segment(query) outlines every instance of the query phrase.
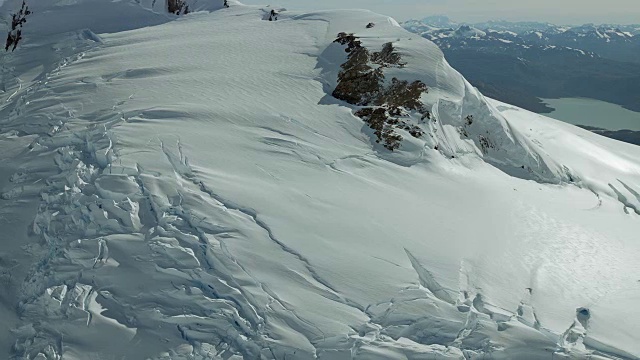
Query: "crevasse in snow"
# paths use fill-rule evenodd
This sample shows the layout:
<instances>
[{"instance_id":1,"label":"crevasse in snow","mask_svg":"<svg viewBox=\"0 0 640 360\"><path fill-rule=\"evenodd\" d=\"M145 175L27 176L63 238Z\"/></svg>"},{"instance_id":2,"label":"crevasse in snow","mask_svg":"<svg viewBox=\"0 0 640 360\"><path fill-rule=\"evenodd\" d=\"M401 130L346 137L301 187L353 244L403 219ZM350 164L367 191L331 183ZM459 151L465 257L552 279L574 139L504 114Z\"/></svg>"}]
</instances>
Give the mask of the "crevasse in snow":
<instances>
[{"instance_id":1,"label":"crevasse in snow","mask_svg":"<svg viewBox=\"0 0 640 360\"><path fill-rule=\"evenodd\" d=\"M0 337L0 353L16 359L201 359L484 358L638 358L639 316L633 310L640 296L637 232L640 208L639 149L484 97L449 66L437 46L403 30L390 18L365 11L281 12L277 21L263 21L271 9L200 0L184 18L164 14L160 1L83 1L35 2L19 49L2 57L2 104L0 119L0 225L3 230L0 260L1 280L7 290L0 296L4 335ZM384 69L386 79L422 80L430 89L421 99L433 115L420 139L405 134L401 147L392 153L376 143L369 127L353 114L356 108L330 96L347 53L334 40L339 32L355 33L367 48L378 49L390 41L407 66ZM9 0L3 6L4 13L20 4Z\"/></svg>"}]
</instances>

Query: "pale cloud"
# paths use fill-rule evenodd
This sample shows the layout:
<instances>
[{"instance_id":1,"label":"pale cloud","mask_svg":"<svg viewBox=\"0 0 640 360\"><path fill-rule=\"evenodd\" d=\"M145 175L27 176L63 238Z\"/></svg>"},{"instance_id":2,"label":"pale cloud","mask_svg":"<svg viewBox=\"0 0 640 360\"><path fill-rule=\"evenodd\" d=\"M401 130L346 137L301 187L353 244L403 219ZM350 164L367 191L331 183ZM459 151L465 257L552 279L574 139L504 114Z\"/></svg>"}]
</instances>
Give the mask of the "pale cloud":
<instances>
[{"instance_id":1,"label":"pale cloud","mask_svg":"<svg viewBox=\"0 0 640 360\"><path fill-rule=\"evenodd\" d=\"M288 8L303 10L345 8L363 8L404 20L411 18L419 18L431 15L447 15L458 21L477 21L501 19L508 20L520 20L543 21L562 23L640 23L640 0L483 0L332 0L277 0L271 5L280 5ZM265 4L269 0L240 0L248 4Z\"/></svg>"}]
</instances>

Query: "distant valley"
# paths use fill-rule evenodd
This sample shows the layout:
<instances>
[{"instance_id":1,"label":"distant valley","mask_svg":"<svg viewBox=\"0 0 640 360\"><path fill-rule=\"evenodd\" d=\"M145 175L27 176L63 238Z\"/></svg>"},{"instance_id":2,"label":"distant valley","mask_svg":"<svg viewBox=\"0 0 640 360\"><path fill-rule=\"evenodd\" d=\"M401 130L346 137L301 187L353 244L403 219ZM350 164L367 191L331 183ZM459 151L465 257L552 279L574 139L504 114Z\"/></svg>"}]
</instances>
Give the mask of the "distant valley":
<instances>
[{"instance_id":1,"label":"distant valley","mask_svg":"<svg viewBox=\"0 0 640 360\"><path fill-rule=\"evenodd\" d=\"M542 102L541 98L574 98L581 97L595 99L617 104L634 111L640 111L640 25L603 25L561 26L545 23L496 21L474 24L458 24L441 15L402 23L403 27L436 43L444 51L447 61L486 95L539 113L550 113L553 109Z\"/></svg>"},{"instance_id":2,"label":"distant valley","mask_svg":"<svg viewBox=\"0 0 640 360\"><path fill-rule=\"evenodd\" d=\"M487 96L539 113L548 114L554 111L554 107L541 99L580 98L593 99L619 105L629 110L640 112L640 25L596 25L564 26L538 22L519 22L493 21L471 24L454 22L445 16L434 16L418 20L411 20L401 24L404 28L436 43L443 51L448 62ZM605 136L640 145L640 133L633 131L621 131L608 126L605 119L596 127L586 122L579 125Z\"/></svg>"}]
</instances>

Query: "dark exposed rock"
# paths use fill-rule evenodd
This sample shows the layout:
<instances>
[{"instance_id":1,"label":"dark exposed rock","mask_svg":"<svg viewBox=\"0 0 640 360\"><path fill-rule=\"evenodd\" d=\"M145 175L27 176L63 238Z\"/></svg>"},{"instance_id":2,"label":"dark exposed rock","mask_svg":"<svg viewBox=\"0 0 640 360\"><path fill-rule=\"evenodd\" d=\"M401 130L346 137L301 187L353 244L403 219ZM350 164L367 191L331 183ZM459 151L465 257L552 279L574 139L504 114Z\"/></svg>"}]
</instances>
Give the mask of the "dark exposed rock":
<instances>
[{"instance_id":1,"label":"dark exposed rock","mask_svg":"<svg viewBox=\"0 0 640 360\"><path fill-rule=\"evenodd\" d=\"M341 65L342 69L338 75L338 84L333 92L333 96L354 105L367 106L356 111L355 115L361 118L374 132L378 143L382 143L384 147L392 151L399 148L403 138L394 129L401 129L407 131L412 137L421 138L425 132L418 126L408 124L404 119L410 119L410 111L417 111L421 114L421 120L432 117L420 100L421 95L428 90L426 85L420 81L410 82L393 78L389 86L385 86L384 82L385 78L383 69L391 67L402 67L407 64L401 61L401 56L395 52L392 43L386 43L381 51L370 54L369 50L362 46L361 42L355 35L341 32L334 42L346 46L345 51L349 54L345 63Z\"/></svg>"},{"instance_id":2,"label":"dark exposed rock","mask_svg":"<svg viewBox=\"0 0 640 360\"><path fill-rule=\"evenodd\" d=\"M339 33L337 38L334 42L334 43L338 43L342 45L347 45L347 48L344 50L348 53L350 53L353 49L357 48L361 48L361 41L356 37L355 37L353 33L349 34L345 33L346 32L343 32Z\"/></svg>"},{"instance_id":3,"label":"dark exposed rock","mask_svg":"<svg viewBox=\"0 0 640 360\"><path fill-rule=\"evenodd\" d=\"M356 47L351 50L347 62L341 65L342 69L338 75L339 81L337 86L333 93L333 96L354 105L365 105L371 102L377 95L384 79L384 75L380 69L373 69L368 63L369 57L369 53L367 49L363 47Z\"/></svg>"},{"instance_id":4,"label":"dark exposed rock","mask_svg":"<svg viewBox=\"0 0 640 360\"><path fill-rule=\"evenodd\" d=\"M389 107L394 108L404 108L410 110L422 110L424 106L420 100L421 95L428 90L426 85L420 81L415 81L410 84L405 80L398 80L397 78L393 78L390 86L383 90L379 95L375 101L376 105L388 104Z\"/></svg>"},{"instance_id":5,"label":"dark exposed rock","mask_svg":"<svg viewBox=\"0 0 640 360\"><path fill-rule=\"evenodd\" d=\"M483 154L487 154L490 148L491 149L495 149L496 147L494 143L488 138L482 135L479 135L479 141L481 149L483 153Z\"/></svg>"},{"instance_id":6,"label":"dark exposed rock","mask_svg":"<svg viewBox=\"0 0 640 360\"><path fill-rule=\"evenodd\" d=\"M391 118L387 108L382 107L374 108L367 107L369 108L363 108L357 111L355 115L361 118L373 130L377 138L376 142L379 143L384 141L384 145L387 149L392 150L396 149L400 146L400 142L403 140L402 136L394 133L392 126L398 123L398 119Z\"/></svg>"},{"instance_id":7,"label":"dark exposed rock","mask_svg":"<svg viewBox=\"0 0 640 360\"><path fill-rule=\"evenodd\" d=\"M19 42L23 39L22 34L22 27L27 21L26 17L32 13L24 0L23 0L21 8L17 13L12 14L12 24L11 29L8 33L5 46L5 51L8 51L10 47L14 51L15 51Z\"/></svg>"},{"instance_id":8,"label":"dark exposed rock","mask_svg":"<svg viewBox=\"0 0 640 360\"><path fill-rule=\"evenodd\" d=\"M465 117L465 125L469 126L473 124L473 115L467 115L469 116Z\"/></svg>"},{"instance_id":9,"label":"dark exposed rock","mask_svg":"<svg viewBox=\"0 0 640 360\"><path fill-rule=\"evenodd\" d=\"M182 15L187 14L191 11L189 11L189 7L184 0L168 0L167 2L168 12L177 15Z\"/></svg>"},{"instance_id":10,"label":"dark exposed rock","mask_svg":"<svg viewBox=\"0 0 640 360\"><path fill-rule=\"evenodd\" d=\"M383 45L382 51L378 52L374 52L371 58L371 61L376 64L380 65L384 67L403 67L407 64L403 62L402 63L400 54L396 53L392 43L388 42Z\"/></svg>"},{"instance_id":11,"label":"dark exposed rock","mask_svg":"<svg viewBox=\"0 0 640 360\"><path fill-rule=\"evenodd\" d=\"M273 9L272 9L269 16L268 21L277 21L278 19L278 13Z\"/></svg>"}]
</instances>

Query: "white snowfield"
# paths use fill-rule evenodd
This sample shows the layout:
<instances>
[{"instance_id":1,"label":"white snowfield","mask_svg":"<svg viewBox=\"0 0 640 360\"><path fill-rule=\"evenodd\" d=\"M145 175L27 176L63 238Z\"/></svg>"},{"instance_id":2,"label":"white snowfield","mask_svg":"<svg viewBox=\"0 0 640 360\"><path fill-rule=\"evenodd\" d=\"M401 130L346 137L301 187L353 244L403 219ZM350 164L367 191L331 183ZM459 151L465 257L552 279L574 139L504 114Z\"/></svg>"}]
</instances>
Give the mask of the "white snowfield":
<instances>
[{"instance_id":1,"label":"white snowfield","mask_svg":"<svg viewBox=\"0 0 640 360\"><path fill-rule=\"evenodd\" d=\"M640 359L640 149L484 97L447 64L440 50L430 42L400 28L393 19L362 10L301 13L282 11L277 22L263 21L271 9L200 0L193 13L180 17L165 15L159 1L70 0L30 2L34 12L24 27L24 40L14 53L2 54L0 132L0 359L133 359ZM398 129L405 140L394 153L375 143L373 131L353 113L357 108L330 96L347 53L334 40L339 32L355 33L372 52L391 41L407 66L385 69L386 79L422 80L430 90L422 98L434 118L418 125L426 132L419 140ZM18 0L7 0L1 10L3 15L20 6Z\"/></svg>"}]
</instances>

